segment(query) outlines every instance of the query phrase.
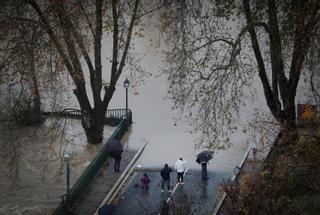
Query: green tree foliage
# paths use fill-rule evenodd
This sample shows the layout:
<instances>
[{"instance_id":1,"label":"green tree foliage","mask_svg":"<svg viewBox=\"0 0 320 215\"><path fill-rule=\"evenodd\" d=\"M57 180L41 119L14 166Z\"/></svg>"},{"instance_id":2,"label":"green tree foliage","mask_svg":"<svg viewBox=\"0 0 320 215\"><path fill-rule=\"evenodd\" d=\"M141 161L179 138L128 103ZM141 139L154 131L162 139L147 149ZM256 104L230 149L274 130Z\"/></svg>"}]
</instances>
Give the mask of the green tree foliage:
<instances>
[{"instance_id":1,"label":"green tree foliage","mask_svg":"<svg viewBox=\"0 0 320 215\"><path fill-rule=\"evenodd\" d=\"M228 140L229 132L235 129L233 123L237 120L240 109L240 105L249 94L253 79L257 74L261 83L267 105L274 118L284 127L295 129L296 114L295 101L299 80L306 58L310 52L310 47L319 47L319 43L315 41L319 36L320 6L318 1L311 0L305 1L244 0L240 1L232 0L224 1L202 0L194 1L182 0L172 2L166 9L162 11L163 27L171 48L167 53L167 60L170 66L166 71L169 75L169 81L170 85L169 94L175 103L175 108L180 108L195 126L195 130L202 132L200 143L209 143L209 146L215 148L223 146Z\"/></svg>"}]
</instances>

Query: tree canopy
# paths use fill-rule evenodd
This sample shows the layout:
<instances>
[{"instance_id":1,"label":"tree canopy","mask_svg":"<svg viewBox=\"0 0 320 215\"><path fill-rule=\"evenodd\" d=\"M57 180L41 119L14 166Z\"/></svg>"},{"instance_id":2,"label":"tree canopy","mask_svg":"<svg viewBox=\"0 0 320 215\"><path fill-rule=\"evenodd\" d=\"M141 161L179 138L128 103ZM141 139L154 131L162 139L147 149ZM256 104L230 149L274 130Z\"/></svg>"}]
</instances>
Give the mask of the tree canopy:
<instances>
[{"instance_id":1,"label":"tree canopy","mask_svg":"<svg viewBox=\"0 0 320 215\"><path fill-rule=\"evenodd\" d=\"M264 94L267 105L274 118L284 127L294 129L296 125L296 115L295 100L300 76L311 47L316 47L319 51L319 26L320 20L319 1L304 1L246 0L238 1L234 0L222 1L204 0L192 1L185 0L181 1L174 1L162 14L163 28L167 35L167 40L171 47L167 54L169 67L166 71L169 75L170 88L168 92L175 103L175 107L185 112L197 131L202 132L200 142L205 143L214 148L222 146L227 142L230 132L235 129L233 124L237 118L245 96L254 96L248 94L253 78L258 75Z\"/></svg>"},{"instance_id":2,"label":"tree canopy","mask_svg":"<svg viewBox=\"0 0 320 215\"><path fill-rule=\"evenodd\" d=\"M74 93L78 101L82 114L82 124L87 136L89 143L98 143L102 141L103 134L104 118L106 110L115 90L115 86L122 72L128 57L128 51L130 47L131 37L138 12L139 0L109 1L98 0L94 2L88 1L59 1L61 0L51 1L19 0L6 3L7 15L6 20L10 20L14 19L21 25L27 23L31 23L39 29L38 33L41 38L46 38L50 43L58 55L60 64L56 66L65 68L72 79L74 84ZM108 51L111 58L109 63L111 68L109 72L102 68L102 41L104 33L110 33L109 36L112 37L112 46ZM10 7L18 8L20 12L18 18L13 11L9 11ZM19 46L18 41L13 41L13 46ZM39 51L39 47L34 47L35 51ZM92 93L92 102L88 93ZM31 59L26 59L29 63ZM89 83L87 87L85 83Z\"/></svg>"}]
</instances>

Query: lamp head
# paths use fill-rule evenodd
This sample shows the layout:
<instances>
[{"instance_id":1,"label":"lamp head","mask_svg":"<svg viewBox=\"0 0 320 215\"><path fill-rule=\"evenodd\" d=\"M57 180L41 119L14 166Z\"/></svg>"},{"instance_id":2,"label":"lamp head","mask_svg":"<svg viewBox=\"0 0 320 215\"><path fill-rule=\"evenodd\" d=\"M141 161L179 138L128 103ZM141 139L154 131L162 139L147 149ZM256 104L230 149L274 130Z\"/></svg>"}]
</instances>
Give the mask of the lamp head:
<instances>
[{"instance_id":1,"label":"lamp head","mask_svg":"<svg viewBox=\"0 0 320 215\"><path fill-rule=\"evenodd\" d=\"M130 83L128 79L126 77L126 80L124 82L124 87L127 89L128 88Z\"/></svg>"},{"instance_id":2,"label":"lamp head","mask_svg":"<svg viewBox=\"0 0 320 215\"><path fill-rule=\"evenodd\" d=\"M65 154L64 156L64 160L67 162L69 162L71 160L71 156L69 154Z\"/></svg>"}]
</instances>

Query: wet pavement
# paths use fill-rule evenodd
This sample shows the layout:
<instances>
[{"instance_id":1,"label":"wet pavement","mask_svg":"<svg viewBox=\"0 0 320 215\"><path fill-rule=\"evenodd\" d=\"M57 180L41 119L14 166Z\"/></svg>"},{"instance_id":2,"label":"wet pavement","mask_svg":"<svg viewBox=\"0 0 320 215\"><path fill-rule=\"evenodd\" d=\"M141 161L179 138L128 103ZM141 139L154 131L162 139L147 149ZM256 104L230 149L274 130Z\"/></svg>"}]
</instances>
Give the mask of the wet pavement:
<instances>
[{"instance_id":1,"label":"wet pavement","mask_svg":"<svg viewBox=\"0 0 320 215\"><path fill-rule=\"evenodd\" d=\"M217 190L221 180L231 178L230 172L208 172L209 179L206 181L201 180L201 171L193 170L189 170L185 176L184 185L179 185L175 188L176 172L171 173L171 186L173 191L170 196L166 189L162 194L160 185L161 177L158 171L149 171L136 171L131 180L127 185L126 189L115 198L113 202L116 206L116 208L113 214L117 215L126 214L159 214L164 201L168 201L170 210L177 210L181 211L185 210L184 214L190 214L190 212L194 214L211 214L221 195ZM143 173L147 173L151 181L148 190L142 190L140 186L140 179Z\"/></svg>"},{"instance_id":2,"label":"wet pavement","mask_svg":"<svg viewBox=\"0 0 320 215\"><path fill-rule=\"evenodd\" d=\"M112 158L108 158L107 160L94 178L91 182L88 187L81 196L72 209L72 213L78 215L82 215L93 214L98 206L103 200L120 176L132 159L136 153L136 151L126 150L122 153L122 157L120 165L120 172L114 172L113 168L114 166L114 161Z\"/></svg>"}]
</instances>

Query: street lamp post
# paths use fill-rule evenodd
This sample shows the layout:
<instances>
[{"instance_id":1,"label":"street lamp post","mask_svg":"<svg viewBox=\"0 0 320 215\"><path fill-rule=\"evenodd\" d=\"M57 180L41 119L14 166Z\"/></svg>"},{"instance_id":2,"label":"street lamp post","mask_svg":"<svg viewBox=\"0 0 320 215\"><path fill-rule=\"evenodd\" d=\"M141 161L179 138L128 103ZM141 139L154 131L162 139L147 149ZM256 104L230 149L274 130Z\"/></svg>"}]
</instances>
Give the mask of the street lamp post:
<instances>
[{"instance_id":1,"label":"street lamp post","mask_svg":"<svg viewBox=\"0 0 320 215\"><path fill-rule=\"evenodd\" d=\"M126 80L124 82L124 87L126 90L126 118L128 118L128 88L130 83L128 79L126 77Z\"/></svg>"},{"instance_id":2,"label":"street lamp post","mask_svg":"<svg viewBox=\"0 0 320 215\"><path fill-rule=\"evenodd\" d=\"M66 202L67 210L69 209L70 197L70 162L71 158L69 154L65 154L64 156L64 160L66 163L66 170L67 176L66 174L67 180L66 196Z\"/></svg>"}]
</instances>

